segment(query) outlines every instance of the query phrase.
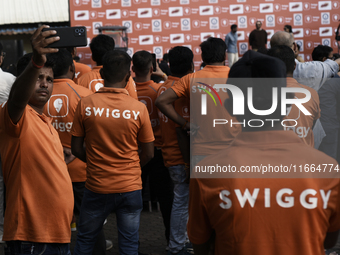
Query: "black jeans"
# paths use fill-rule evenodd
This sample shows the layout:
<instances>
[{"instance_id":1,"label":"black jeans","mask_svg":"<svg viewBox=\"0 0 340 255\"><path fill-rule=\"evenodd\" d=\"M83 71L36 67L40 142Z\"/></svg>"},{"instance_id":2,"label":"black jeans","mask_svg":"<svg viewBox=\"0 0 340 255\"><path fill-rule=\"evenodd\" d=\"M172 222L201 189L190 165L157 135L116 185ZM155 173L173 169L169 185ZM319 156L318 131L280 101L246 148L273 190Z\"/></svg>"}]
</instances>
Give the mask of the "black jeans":
<instances>
[{"instance_id":1,"label":"black jeans","mask_svg":"<svg viewBox=\"0 0 340 255\"><path fill-rule=\"evenodd\" d=\"M164 165L164 163L161 150L155 147L154 154L154 158L147 164L142 168L142 172L143 190L148 176L149 176L149 182L151 197L155 197L159 202L163 220L163 223L165 227L165 236L167 241L169 241L170 231L170 223L171 211L173 199L173 184L171 179L169 173L168 169Z\"/></svg>"}]
</instances>

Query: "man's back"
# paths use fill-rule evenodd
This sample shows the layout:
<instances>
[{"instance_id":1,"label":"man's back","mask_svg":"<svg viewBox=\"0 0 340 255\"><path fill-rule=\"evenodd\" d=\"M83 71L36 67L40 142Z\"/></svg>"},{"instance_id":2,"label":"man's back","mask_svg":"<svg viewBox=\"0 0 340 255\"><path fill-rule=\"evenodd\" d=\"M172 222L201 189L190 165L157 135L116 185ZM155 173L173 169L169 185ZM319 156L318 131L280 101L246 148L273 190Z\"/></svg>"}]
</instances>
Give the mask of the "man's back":
<instances>
[{"instance_id":1,"label":"man's back","mask_svg":"<svg viewBox=\"0 0 340 255\"><path fill-rule=\"evenodd\" d=\"M228 120L232 119L237 122L236 118L233 118L219 102L216 106L212 100L207 100L207 107L209 112L206 116L202 116L200 107L192 108L190 117L193 122L200 127L197 134L194 137L192 142L194 155L209 155L214 153L220 149L224 148L230 144L234 138L241 130L241 125L233 125L231 128L230 125L218 125L214 128L214 132L210 132L213 125L213 118L220 118L222 113L223 118ZM178 97L183 97L190 98L191 104L201 102L201 95L205 92L200 88L202 88L212 91L202 83L209 83L208 85L213 86L216 84L226 84L230 68L226 66L216 66L208 65L201 70L191 74L189 74L180 79L175 85L171 87L175 92ZM221 98L221 102L224 102L228 95L225 91L215 89ZM219 117L216 116L217 113Z\"/></svg>"},{"instance_id":2,"label":"man's back","mask_svg":"<svg viewBox=\"0 0 340 255\"><path fill-rule=\"evenodd\" d=\"M160 86L160 84L153 82L155 81L149 80L151 81L136 83L137 92L138 98L139 101L146 105L147 108L149 113L150 119L154 134L155 138L154 145L156 147L161 147L162 145L162 137L160 127L160 122L158 116L157 108L155 106L155 101L157 97L157 93Z\"/></svg>"},{"instance_id":3,"label":"man's back","mask_svg":"<svg viewBox=\"0 0 340 255\"><path fill-rule=\"evenodd\" d=\"M78 137L86 137L85 141L86 145L87 167L88 178L85 186L92 191L98 193L113 193L126 192L141 189L140 166L138 151L138 141L144 143L152 142L154 139L151 126L145 123L150 123L148 112L145 105L130 97L125 89L111 88L104 87L94 94L82 99L78 105L73 125L72 135Z\"/></svg>"},{"instance_id":4,"label":"man's back","mask_svg":"<svg viewBox=\"0 0 340 255\"><path fill-rule=\"evenodd\" d=\"M323 254L324 250L323 245L326 233L340 230L339 205L339 178L337 178L336 161L303 143L296 135L288 131L259 131L257 132L243 132L239 134L230 147L217 155L211 156L201 161L198 167L209 166L235 166L235 173L229 172L209 176L213 178L197 178L205 176L194 171L190 184L191 201L189 207L188 235L191 241L196 244L206 243L214 229L216 233L215 254L249 254L250 249L252 253L265 255L274 254ZM290 173L274 173L276 179L269 179L260 173L256 174L259 178L248 179L246 172L241 179L240 172L246 168L250 169L255 166L261 167L268 166L281 168L280 166L292 167ZM295 178L294 169L298 172L302 169L311 169L312 164L324 170L324 164L332 164L333 172L329 173L331 165L327 165L326 173L322 172L321 176L327 174L329 178L311 178L316 176L313 170L304 172L301 178Z\"/></svg>"}]
</instances>

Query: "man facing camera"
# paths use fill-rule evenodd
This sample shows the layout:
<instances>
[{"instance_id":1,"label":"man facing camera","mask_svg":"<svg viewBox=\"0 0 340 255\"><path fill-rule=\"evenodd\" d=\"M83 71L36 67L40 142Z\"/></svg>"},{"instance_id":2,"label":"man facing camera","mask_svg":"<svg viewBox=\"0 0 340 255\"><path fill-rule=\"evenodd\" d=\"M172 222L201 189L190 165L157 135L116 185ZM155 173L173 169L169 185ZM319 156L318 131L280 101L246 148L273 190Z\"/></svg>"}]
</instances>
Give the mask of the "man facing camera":
<instances>
[{"instance_id":1,"label":"man facing camera","mask_svg":"<svg viewBox=\"0 0 340 255\"><path fill-rule=\"evenodd\" d=\"M53 127L50 119L43 114L43 110L52 93L53 83L53 72L52 67L45 54L57 52L57 49L48 48L49 44L59 40L59 37L47 38L57 31L42 31L46 26L41 26L34 33L31 39L33 54L30 62L22 74L18 77L13 85L7 102L2 104L0 110L0 148L6 192L6 205L3 240L7 242L4 254L27 254L27 250L32 254L70 254L69 247L71 235L70 224L72 219L73 199L72 184L64 161L63 148L57 132Z\"/></svg>"}]
</instances>

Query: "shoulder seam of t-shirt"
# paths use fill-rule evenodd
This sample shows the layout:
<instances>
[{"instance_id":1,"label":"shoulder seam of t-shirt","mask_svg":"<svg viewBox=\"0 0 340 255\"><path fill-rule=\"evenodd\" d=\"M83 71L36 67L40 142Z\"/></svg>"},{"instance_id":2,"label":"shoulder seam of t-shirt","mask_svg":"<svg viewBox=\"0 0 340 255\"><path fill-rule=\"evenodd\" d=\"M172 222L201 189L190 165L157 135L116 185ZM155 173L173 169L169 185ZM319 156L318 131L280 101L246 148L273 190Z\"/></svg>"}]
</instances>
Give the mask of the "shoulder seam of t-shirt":
<instances>
[{"instance_id":1,"label":"shoulder seam of t-shirt","mask_svg":"<svg viewBox=\"0 0 340 255\"><path fill-rule=\"evenodd\" d=\"M73 87L68 83L67 84L76 94L79 98L80 100L81 98L81 97Z\"/></svg>"},{"instance_id":2,"label":"shoulder seam of t-shirt","mask_svg":"<svg viewBox=\"0 0 340 255\"><path fill-rule=\"evenodd\" d=\"M149 87L157 93L157 92L150 84Z\"/></svg>"}]
</instances>

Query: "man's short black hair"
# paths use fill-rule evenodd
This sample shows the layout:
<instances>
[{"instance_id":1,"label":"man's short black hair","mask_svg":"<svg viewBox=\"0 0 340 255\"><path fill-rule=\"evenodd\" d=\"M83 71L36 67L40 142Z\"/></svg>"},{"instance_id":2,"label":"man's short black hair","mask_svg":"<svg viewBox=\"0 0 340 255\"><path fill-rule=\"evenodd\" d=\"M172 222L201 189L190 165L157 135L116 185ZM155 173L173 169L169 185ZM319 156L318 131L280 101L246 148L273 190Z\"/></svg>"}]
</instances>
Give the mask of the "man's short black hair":
<instances>
[{"instance_id":1,"label":"man's short black hair","mask_svg":"<svg viewBox=\"0 0 340 255\"><path fill-rule=\"evenodd\" d=\"M19 59L16 66L17 70L17 76L20 76L22 72L26 69L27 66L31 61L33 54L34 53L27 53ZM49 55L47 55L47 60L45 64L44 63L44 67L52 68L53 70L54 64L50 59Z\"/></svg>"},{"instance_id":2,"label":"man's short black hair","mask_svg":"<svg viewBox=\"0 0 340 255\"><path fill-rule=\"evenodd\" d=\"M323 61L324 58L328 59L329 55L333 50L331 47L324 45L317 45L319 46L315 47L312 53L312 59L315 61Z\"/></svg>"},{"instance_id":3,"label":"man's short black hair","mask_svg":"<svg viewBox=\"0 0 340 255\"><path fill-rule=\"evenodd\" d=\"M169 51L169 59L170 69L172 74L178 76L182 76L186 74L192 69L193 61L193 53L189 48L182 46L176 46Z\"/></svg>"},{"instance_id":4,"label":"man's short black hair","mask_svg":"<svg viewBox=\"0 0 340 255\"><path fill-rule=\"evenodd\" d=\"M131 62L131 58L126 52L118 50L111 50L106 53L103 58L103 72L105 80L106 80L111 83L121 82L124 78L130 71Z\"/></svg>"},{"instance_id":5,"label":"man's short black hair","mask_svg":"<svg viewBox=\"0 0 340 255\"><path fill-rule=\"evenodd\" d=\"M280 45L278 46L272 47L272 48L268 50L268 55L279 59L283 61L285 64L287 73L288 73L292 74L294 70L295 64L295 58L293 50L289 47L284 45Z\"/></svg>"},{"instance_id":6,"label":"man's short black hair","mask_svg":"<svg viewBox=\"0 0 340 255\"><path fill-rule=\"evenodd\" d=\"M231 30L233 30L233 29L238 27L236 26L238 25L235 24L231 25Z\"/></svg>"},{"instance_id":7,"label":"man's short black hair","mask_svg":"<svg viewBox=\"0 0 340 255\"><path fill-rule=\"evenodd\" d=\"M239 121L253 119L282 119L281 112L281 87L286 87L286 68L284 63L280 60L276 58L250 50L245 53L241 59L234 64L230 70L227 84L232 84L238 87L246 98L248 97L248 87L253 87L253 91L252 100L254 108L260 110L265 110L270 109L273 103L272 96L272 87L278 87L278 100L277 109L272 114L264 116L258 116L251 113L247 105L247 100L244 100L244 108L245 110L244 115L238 115L236 116ZM231 91L228 90L229 99L225 100L225 105L232 113L233 97Z\"/></svg>"},{"instance_id":8,"label":"man's short black hair","mask_svg":"<svg viewBox=\"0 0 340 255\"><path fill-rule=\"evenodd\" d=\"M69 72L69 67L73 64L73 60L72 56L70 52L64 48L60 48L58 52L54 53L48 54L49 59L54 63L53 71L54 73L54 78L57 78L63 75L67 74L68 70Z\"/></svg>"},{"instance_id":9,"label":"man's short black hair","mask_svg":"<svg viewBox=\"0 0 340 255\"><path fill-rule=\"evenodd\" d=\"M150 69L152 66L152 54L147 51L142 50L135 53L132 58L133 66L134 69L132 70L135 72L136 76L143 76L147 75L150 70Z\"/></svg>"},{"instance_id":10,"label":"man's short black hair","mask_svg":"<svg viewBox=\"0 0 340 255\"><path fill-rule=\"evenodd\" d=\"M97 64L98 65L102 65L102 60L105 53L111 50L114 50L115 44L114 39L111 37L107 35L100 34L93 38L90 44L90 48L92 53L92 58Z\"/></svg>"},{"instance_id":11,"label":"man's short black hair","mask_svg":"<svg viewBox=\"0 0 340 255\"><path fill-rule=\"evenodd\" d=\"M208 65L213 63L226 61L225 60L226 54L226 45L224 41L222 39L218 38L211 37L207 39L207 40L200 44L202 54L201 54L203 62L204 62Z\"/></svg>"}]
</instances>

